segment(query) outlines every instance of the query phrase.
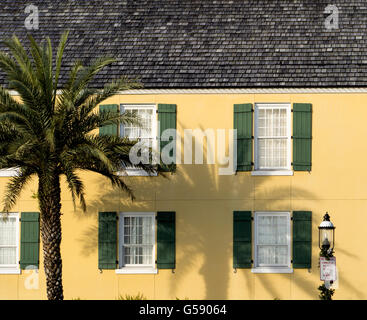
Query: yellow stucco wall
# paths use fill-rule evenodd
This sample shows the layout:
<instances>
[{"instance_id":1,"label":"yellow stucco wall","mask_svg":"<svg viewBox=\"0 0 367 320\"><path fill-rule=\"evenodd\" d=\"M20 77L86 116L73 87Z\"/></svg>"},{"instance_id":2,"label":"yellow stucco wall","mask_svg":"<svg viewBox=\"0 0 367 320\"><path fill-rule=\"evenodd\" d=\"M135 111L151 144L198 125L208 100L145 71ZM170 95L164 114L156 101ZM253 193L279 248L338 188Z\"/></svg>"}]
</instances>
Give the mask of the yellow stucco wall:
<instances>
[{"instance_id":1,"label":"yellow stucco wall","mask_svg":"<svg viewBox=\"0 0 367 320\"><path fill-rule=\"evenodd\" d=\"M178 172L167 179L159 177L127 177L126 181L135 192L137 200L132 203L121 191L113 190L106 179L94 174L84 174L88 208L87 213L82 213L79 208L74 212L70 194L63 184L62 197L62 223L63 233L62 248L64 293L66 299L115 299L119 295L143 293L148 299L234 299L318 299L319 274L318 261L318 226L327 210L330 214L333 222L336 226L336 256L339 275L339 287L334 295L335 299L367 299L367 277L363 274L367 267L367 252L365 245L367 218L367 171L363 169L367 162L367 124L367 94L318 94L184 94L120 95L110 99L104 103L177 103L178 128L183 136L183 129L208 128L232 129L233 125L233 104L263 102L307 102L313 104L313 117L312 172L295 172L293 176L251 176L250 172L241 172L236 175L220 176L216 165L178 165ZM290 274L253 274L250 269L238 269L236 274L232 267L233 210L261 210L278 211L309 210L313 212L312 269L296 269ZM118 275L112 270L98 271L97 228L98 211L176 211L176 271L161 270L155 275ZM24 283L29 275L24 272L20 275L0 275L0 299L45 299L46 295L41 246L41 261L39 275L39 288L35 290L26 290ZM23 193L14 211L38 211L36 200L32 199L32 192L37 191L37 184L34 180ZM0 190L4 190L8 178L0 178Z\"/></svg>"}]
</instances>

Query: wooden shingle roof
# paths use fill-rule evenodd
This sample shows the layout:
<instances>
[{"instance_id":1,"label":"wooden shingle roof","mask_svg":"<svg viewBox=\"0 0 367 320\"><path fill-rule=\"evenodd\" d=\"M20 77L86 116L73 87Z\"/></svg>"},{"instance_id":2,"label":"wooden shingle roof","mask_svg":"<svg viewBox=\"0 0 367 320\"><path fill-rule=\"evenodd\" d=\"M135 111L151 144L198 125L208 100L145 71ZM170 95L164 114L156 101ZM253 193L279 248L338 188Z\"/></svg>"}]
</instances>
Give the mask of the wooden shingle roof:
<instances>
[{"instance_id":1,"label":"wooden shingle roof","mask_svg":"<svg viewBox=\"0 0 367 320\"><path fill-rule=\"evenodd\" d=\"M99 56L107 55L116 57L119 61L100 74L93 84L98 87L121 75L138 76L146 88L251 88L330 87L367 86L367 2L363 0L335 0L331 1L339 10L339 29L327 29L324 24L327 16L324 12L330 1L326 0L90 0L2 0L0 4L0 39L9 38L14 33L26 43L26 34L30 33L38 40L50 35L55 48L64 29L71 31L65 54L64 64L67 71L75 59L81 59L85 64ZM24 10L31 3L39 8L39 30L27 31L23 22L27 16ZM0 71L0 84L5 85L4 75ZM5 49L1 43L0 50Z\"/></svg>"}]
</instances>

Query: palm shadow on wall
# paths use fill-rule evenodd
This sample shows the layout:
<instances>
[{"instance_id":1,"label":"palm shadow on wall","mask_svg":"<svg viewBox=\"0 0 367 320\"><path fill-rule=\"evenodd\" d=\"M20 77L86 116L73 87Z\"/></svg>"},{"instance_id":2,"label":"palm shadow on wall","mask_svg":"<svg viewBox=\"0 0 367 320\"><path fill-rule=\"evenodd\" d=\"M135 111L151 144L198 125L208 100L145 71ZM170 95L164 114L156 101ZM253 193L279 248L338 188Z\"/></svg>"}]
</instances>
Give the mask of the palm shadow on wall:
<instances>
[{"instance_id":1,"label":"palm shadow on wall","mask_svg":"<svg viewBox=\"0 0 367 320\"><path fill-rule=\"evenodd\" d=\"M143 187L134 192L138 194L134 207L134 211L151 211L153 201L157 207L161 201L179 201L180 211L170 208L176 212L176 240L177 247L176 256L178 263L170 281L169 296L173 299L187 297L191 299L233 299L230 289L230 281L236 281L237 277L242 277L248 288L242 288L253 293L254 277L266 289L271 297L275 298L287 296L279 286L275 287L269 275L253 274L247 269L237 269L235 277L230 278L230 273L235 272L232 266L233 248L232 230L233 210L240 210L241 203L247 203L250 207L242 210L249 210L254 211L252 207L254 200L262 200L274 209L277 202L284 208L284 201L291 201L293 194L302 194L304 199L318 201L314 194L306 190L289 186L267 187L268 177L252 177L249 172L238 173L234 176L219 176L217 165L178 165L178 171L166 179L159 177L137 177L125 179L129 185ZM87 212L83 213L78 209L75 213L79 219L94 217L97 221L98 211L129 211L132 204L123 192L118 190L108 191L107 184L98 184L100 189L100 196L98 200L93 199L87 202ZM291 274L280 274L284 281L304 292L309 299L318 299L317 283L315 284L314 277L309 279ZM81 255L85 257L96 254L98 247L98 228L97 224L85 228L78 240L82 245ZM183 291L184 284L188 279L188 275L195 277L203 283L205 295L201 296L191 290ZM318 256L313 249L311 273L319 275ZM343 279L343 286L354 291L359 298L364 298L363 294L357 287ZM191 214L192 211L201 215L205 219L185 219L185 215ZM215 210L216 200L229 209L223 212ZM163 196L156 191L161 189L169 191L168 196ZM318 247L318 239L312 238L312 248ZM223 215L227 215L227 225L221 225ZM312 228L317 230L317 223L314 215ZM204 164L207 155L204 147ZM228 194L228 187L235 189ZM217 246L219 250L207 250ZM194 191L200 190L200 196ZM185 230L179 227L185 224ZM264 207L260 210L271 209ZM253 295L248 299L254 299ZM156 211L162 210L158 207Z\"/></svg>"}]
</instances>

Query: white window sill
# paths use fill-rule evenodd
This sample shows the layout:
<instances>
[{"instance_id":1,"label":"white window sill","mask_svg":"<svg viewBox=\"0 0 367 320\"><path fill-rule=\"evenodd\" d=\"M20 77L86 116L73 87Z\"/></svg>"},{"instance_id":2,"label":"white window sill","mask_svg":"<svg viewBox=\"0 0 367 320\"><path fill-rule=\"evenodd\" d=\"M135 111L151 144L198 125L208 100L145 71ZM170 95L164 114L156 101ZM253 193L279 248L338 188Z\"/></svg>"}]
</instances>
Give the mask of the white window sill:
<instances>
[{"instance_id":1,"label":"white window sill","mask_svg":"<svg viewBox=\"0 0 367 320\"><path fill-rule=\"evenodd\" d=\"M12 169L1 169L0 172L0 177L12 177L17 176L17 175L19 171L20 170Z\"/></svg>"},{"instance_id":2,"label":"white window sill","mask_svg":"<svg viewBox=\"0 0 367 320\"><path fill-rule=\"evenodd\" d=\"M251 174L253 176L293 176L293 170L255 170L257 171L252 171Z\"/></svg>"},{"instance_id":3,"label":"white window sill","mask_svg":"<svg viewBox=\"0 0 367 320\"><path fill-rule=\"evenodd\" d=\"M293 269L292 268L284 267L259 267L255 268L252 268L251 271L253 273L293 273Z\"/></svg>"},{"instance_id":4,"label":"white window sill","mask_svg":"<svg viewBox=\"0 0 367 320\"><path fill-rule=\"evenodd\" d=\"M0 275L3 274L21 274L21 270L18 268L0 268Z\"/></svg>"},{"instance_id":5,"label":"white window sill","mask_svg":"<svg viewBox=\"0 0 367 320\"><path fill-rule=\"evenodd\" d=\"M152 267L123 267L125 268L117 269L115 270L116 274L157 274L158 272L158 270L156 268Z\"/></svg>"},{"instance_id":6,"label":"white window sill","mask_svg":"<svg viewBox=\"0 0 367 320\"><path fill-rule=\"evenodd\" d=\"M127 169L124 171L119 171L118 170L117 175L124 176L157 176L157 172L149 173L141 169Z\"/></svg>"}]
</instances>

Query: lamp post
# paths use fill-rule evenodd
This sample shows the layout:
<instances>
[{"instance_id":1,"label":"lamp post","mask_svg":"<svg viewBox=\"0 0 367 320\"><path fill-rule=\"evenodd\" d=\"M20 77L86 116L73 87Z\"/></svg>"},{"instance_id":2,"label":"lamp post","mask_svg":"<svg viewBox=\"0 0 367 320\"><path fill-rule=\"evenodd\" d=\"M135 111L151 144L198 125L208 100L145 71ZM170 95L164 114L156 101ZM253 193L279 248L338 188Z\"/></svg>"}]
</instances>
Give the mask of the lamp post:
<instances>
[{"instance_id":1,"label":"lamp post","mask_svg":"<svg viewBox=\"0 0 367 320\"><path fill-rule=\"evenodd\" d=\"M335 290L330 287L336 279L336 267L335 258L333 255L334 251L335 239L335 227L331 221L328 213L326 212L321 223L318 228L319 230L319 237L320 259L320 276L321 280L324 280L324 285L319 286L320 294L319 296L321 300L331 300Z\"/></svg>"}]
</instances>

